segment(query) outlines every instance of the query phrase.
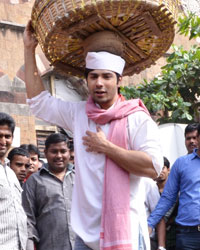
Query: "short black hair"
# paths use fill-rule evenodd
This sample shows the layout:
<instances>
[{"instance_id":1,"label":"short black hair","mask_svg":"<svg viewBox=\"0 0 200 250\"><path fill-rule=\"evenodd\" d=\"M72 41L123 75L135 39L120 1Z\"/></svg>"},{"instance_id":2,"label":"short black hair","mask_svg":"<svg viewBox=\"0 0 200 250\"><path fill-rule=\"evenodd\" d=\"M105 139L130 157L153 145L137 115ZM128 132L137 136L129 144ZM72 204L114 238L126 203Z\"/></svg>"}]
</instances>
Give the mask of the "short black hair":
<instances>
[{"instance_id":1,"label":"short black hair","mask_svg":"<svg viewBox=\"0 0 200 250\"><path fill-rule=\"evenodd\" d=\"M66 143L68 148L70 149L70 142L67 136L61 133L54 133L50 135L49 135L46 140L45 143L45 149L47 150L50 146L51 144L55 144L60 142L64 142Z\"/></svg>"},{"instance_id":2,"label":"short black hair","mask_svg":"<svg viewBox=\"0 0 200 250\"><path fill-rule=\"evenodd\" d=\"M186 134L194 131L198 130L199 124L200 123L191 123L193 124L189 124L186 126L184 135L186 136Z\"/></svg>"},{"instance_id":3,"label":"short black hair","mask_svg":"<svg viewBox=\"0 0 200 250\"><path fill-rule=\"evenodd\" d=\"M38 155L38 160L40 157L40 152L37 146L33 144L23 144L19 146L24 149L30 153L33 153Z\"/></svg>"},{"instance_id":4,"label":"short black hair","mask_svg":"<svg viewBox=\"0 0 200 250\"><path fill-rule=\"evenodd\" d=\"M170 163L168 159L164 156L163 158L164 162L164 166L166 166L169 170L170 166Z\"/></svg>"},{"instance_id":5,"label":"short black hair","mask_svg":"<svg viewBox=\"0 0 200 250\"><path fill-rule=\"evenodd\" d=\"M91 69L85 68L84 74L86 81L88 77L88 74L94 70L95 69ZM117 78L117 84L119 81L120 76L121 77L119 73L112 71L116 74Z\"/></svg>"},{"instance_id":6,"label":"short black hair","mask_svg":"<svg viewBox=\"0 0 200 250\"><path fill-rule=\"evenodd\" d=\"M198 128L197 131L199 132L197 132L199 137L200 133L200 124L198 124Z\"/></svg>"},{"instance_id":7,"label":"short black hair","mask_svg":"<svg viewBox=\"0 0 200 250\"><path fill-rule=\"evenodd\" d=\"M13 135L15 127L15 122L13 118L8 114L3 112L0 112L0 124L1 126L6 125L7 125L12 133L12 135Z\"/></svg>"},{"instance_id":8,"label":"short black hair","mask_svg":"<svg viewBox=\"0 0 200 250\"><path fill-rule=\"evenodd\" d=\"M19 147L13 148L9 153L7 158L10 160L11 163L15 155L19 155L26 156L28 158L30 157L29 152L26 150L22 148Z\"/></svg>"},{"instance_id":9,"label":"short black hair","mask_svg":"<svg viewBox=\"0 0 200 250\"><path fill-rule=\"evenodd\" d=\"M74 150L74 145L73 140L69 140L70 144L69 142L70 145L69 148L72 153Z\"/></svg>"},{"instance_id":10,"label":"short black hair","mask_svg":"<svg viewBox=\"0 0 200 250\"><path fill-rule=\"evenodd\" d=\"M92 71L94 70L92 69L85 68L84 73L85 78L86 80L88 78L88 74Z\"/></svg>"}]
</instances>

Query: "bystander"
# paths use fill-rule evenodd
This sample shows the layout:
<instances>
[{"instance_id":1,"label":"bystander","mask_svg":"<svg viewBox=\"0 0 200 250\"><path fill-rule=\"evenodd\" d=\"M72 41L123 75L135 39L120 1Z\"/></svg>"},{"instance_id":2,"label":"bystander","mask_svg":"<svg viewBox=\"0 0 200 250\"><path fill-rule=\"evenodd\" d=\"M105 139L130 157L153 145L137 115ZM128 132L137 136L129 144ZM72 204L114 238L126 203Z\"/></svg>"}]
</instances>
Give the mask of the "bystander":
<instances>
[{"instance_id":1,"label":"bystander","mask_svg":"<svg viewBox=\"0 0 200 250\"><path fill-rule=\"evenodd\" d=\"M194 149L197 148L198 141L197 140L197 135L198 125L200 124L196 123L191 123L193 124L188 124L185 129L185 134L184 132L185 138L185 145L188 152L188 154L193 152Z\"/></svg>"},{"instance_id":2,"label":"bystander","mask_svg":"<svg viewBox=\"0 0 200 250\"><path fill-rule=\"evenodd\" d=\"M74 234L71 228L70 218L71 202L72 189L74 181L74 171L71 164L69 164L70 153L69 150L69 142L65 135L58 133L54 133L47 138L45 144L45 154L47 161L39 171L31 175L24 185L23 198L23 205L28 217L28 229L29 239L28 250L33 249L34 242L37 250L71 250L74 242Z\"/></svg>"},{"instance_id":3,"label":"bystander","mask_svg":"<svg viewBox=\"0 0 200 250\"><path fill-rule=\"evenodd\" d=\"M19 180L21 186L23 186L24 181L27 175L29 167L30 167L29 158L30 157L28 152L26 150L19 147L18 148L14 148L10 151L8 155L8 159L10 160L10 168L14 171L16 175L18 180Z\"/></svg>"},{"instance_id":4,"label":"bystander","mask_svg":"<svg viewBox=\"0 0 200 250\"><path fill-rule=\"evenodd\" d=\"M178 158L173 165L165 187L158 204L153 212L150 216L148 220L149 228L150 233L152 227L153 229L160 220L173 205L176 201L178 193L180 193L179 197L178 212L176 219L176 250L189 250L187 249L200 250L200 217L198 208L200 205L199 193L200 185L199 179L200 173L200 167L199 169L200 161L200 126L199 124L197 135L198 148L193 150L193 152L187 155Z\"/></svg>"},{"instance_id":5,"label":"bystander","mask_svg":"<svg viewBox=\"0 0 200 250\"><path fill-rule=\"evenodd\" d=\"M1 200L0 207L0 250L26 250L27 236L27 225L26 216L24 212L23 208L21 204L21 197L22 189L16 176L12 169L9 166L9 161L6 157L6 155L11 146L13 139L13 134L15 127L15 123L12 117L5 113L0 112L0 202Z\"/></svg>"},{"instance_id":6,"label":"bystander","mask_svg":"<svg viewBox=\"0 0 200 250\"><path fill-rule=\"evenodd\" d=\"M33 173L37 172L39 168L40 164L39 163L40 156L40 152L38 148L38 147L33 144L22 144L20 147L24 149L29 152L30 158L30 166L27 174L27 178L26 178L27 180L29 176Z\"/></svg>"}]
</instances>

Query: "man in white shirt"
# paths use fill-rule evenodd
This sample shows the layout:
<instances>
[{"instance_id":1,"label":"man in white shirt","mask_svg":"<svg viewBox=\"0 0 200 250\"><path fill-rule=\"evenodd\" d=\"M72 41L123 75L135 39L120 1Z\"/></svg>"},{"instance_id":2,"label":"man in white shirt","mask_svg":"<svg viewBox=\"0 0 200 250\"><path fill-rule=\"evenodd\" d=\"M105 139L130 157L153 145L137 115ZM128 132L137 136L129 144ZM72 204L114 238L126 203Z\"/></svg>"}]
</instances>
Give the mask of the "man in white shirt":
<instances>
[{"instance_id":1,"label":"man in white shirt","mask_svg":"<svg viewBox=\"0 0 200 250\"><path fill-rule=\"evenodd\" d=\"M122 80L122 74L125 62L121 57L105 52L88 52L86 59L86 78L90 95L87 102L70 103L59 100L53 97L45 90L38 72L35 59L35 50L37 43L31 29L31 24L29 21L24 34L25 66L25 72L28 102L33 113L38 117L46 121L51 122L73 132L74 136L75 166L76 166L75 185L73 191L71 221L73 229L77 235L75 250L90 249L139 249L150 249L144 203L140 198L144 196L141 187L142 176L156 178L162 168L163 160L158 138L158 129L140 100L124 101L122 96L118 96L118 85Z\"/></svg>"},{"instance_id":2,"label":"man in white shirt","mask_svg":"<svg viewBox=\"0 0 200 250\"><path fill-rule=\"evenodd\" d=\"M27 222L25 213L21 204L21 196L22 190L19 182L13 170L9 166L9 161L6 157L7 152L11 146L13 139L13 134L15 126L15 123L12 117L5 113L0 112L0 250L25 250L27 241Z\"/></svg>"}]
</instances>

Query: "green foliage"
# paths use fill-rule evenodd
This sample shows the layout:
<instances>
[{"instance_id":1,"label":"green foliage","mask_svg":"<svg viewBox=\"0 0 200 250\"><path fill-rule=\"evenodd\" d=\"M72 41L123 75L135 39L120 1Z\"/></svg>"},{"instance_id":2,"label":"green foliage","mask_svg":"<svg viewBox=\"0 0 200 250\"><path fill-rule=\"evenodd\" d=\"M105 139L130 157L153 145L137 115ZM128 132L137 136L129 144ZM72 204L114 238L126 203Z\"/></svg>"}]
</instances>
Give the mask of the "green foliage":
<instances>
[{"instance_id":1,"label":"green foliage","mask_svg":"<svg viewBox=\"0 0 200 250\"><path fill-rule=\"evenodd\" d=\"M152 115L156 114L158 118L157 121L161 123L171 122L182 123L186 123L194 121L194 107L198 97L200 96L200 48L197 46L193 46L188 52L181 47L173 46L174 51L167 60L167 64L163 67L160 76L154 78L151 82L145 81L135 87L125 87L121 88L121 92L127 99L136 98L141 98L149 110ZM188 15L180 17L178 23L179 33L189 37L189 39L200 37L200 18L193 13L188 13Z\"/></svg>"},{"instance_id":2,"label":"green foliage","mask_svg":"<svg viewBox=\"0 0 200 250\"><path fill-rule=\"evenodd\" d=\"M136 98L141 98L149 110L152 115L154 115L158 112L162 110L162 116L159 116L157 121L161 123L171 122L182 123L187 123L193 121L194 111L194 105L197 100L197 98L200 94L200 90L199 86L200 82L200 48L194 45L188 52L181 47L173 46L174 51L167 60L167 64L162 68L162 71L159 77L155 77L149 84L146 80L142 83L134 87L122 87L121 92L127 99Z\"/></svg>"},{"instance_id":3,"label":"green foliage","mask_svg":"<svg viewBox=\"0 0 200 250\"><path fill-rule=\"evenodd\" d=\"M190 12L187 16L185 16L179 17L178 24L179 29L179 33L185 35L185 36L189 36L189 39L200 37L200 17L196 16L195 14Z\"/></svg>"}]
</instances>

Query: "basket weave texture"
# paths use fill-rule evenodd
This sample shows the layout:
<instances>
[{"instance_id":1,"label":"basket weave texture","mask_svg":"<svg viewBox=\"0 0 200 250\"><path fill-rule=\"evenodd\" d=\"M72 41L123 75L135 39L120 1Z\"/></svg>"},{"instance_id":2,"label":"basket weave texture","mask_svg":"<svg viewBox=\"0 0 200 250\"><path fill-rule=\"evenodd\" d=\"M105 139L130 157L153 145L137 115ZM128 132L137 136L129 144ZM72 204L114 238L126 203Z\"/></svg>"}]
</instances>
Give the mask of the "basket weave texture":
<instances>
[{"instance_id":1,"label":"basket weave texture","mask_svg":"<svg viewBox=\"0 0 200 250\"><path fill-rule=\"evenodd\" d=\"M178 8L179 0L148 0L144 1L120 0L36 0L32 10L32 24L39 42L43 51L47 58L54 67L65 74L70 74L78 76L83 76L85 67L84 54L84 47L83 49L84 40L94 33L105 30L114 31L120 38L123 42L123 57L127 63L124 71L124 75L132 75L135 73L139 73L144 69L149 67L168 50L173 41L175 33L174 26L178 13Z\"/></svg>"}]
</instances>

